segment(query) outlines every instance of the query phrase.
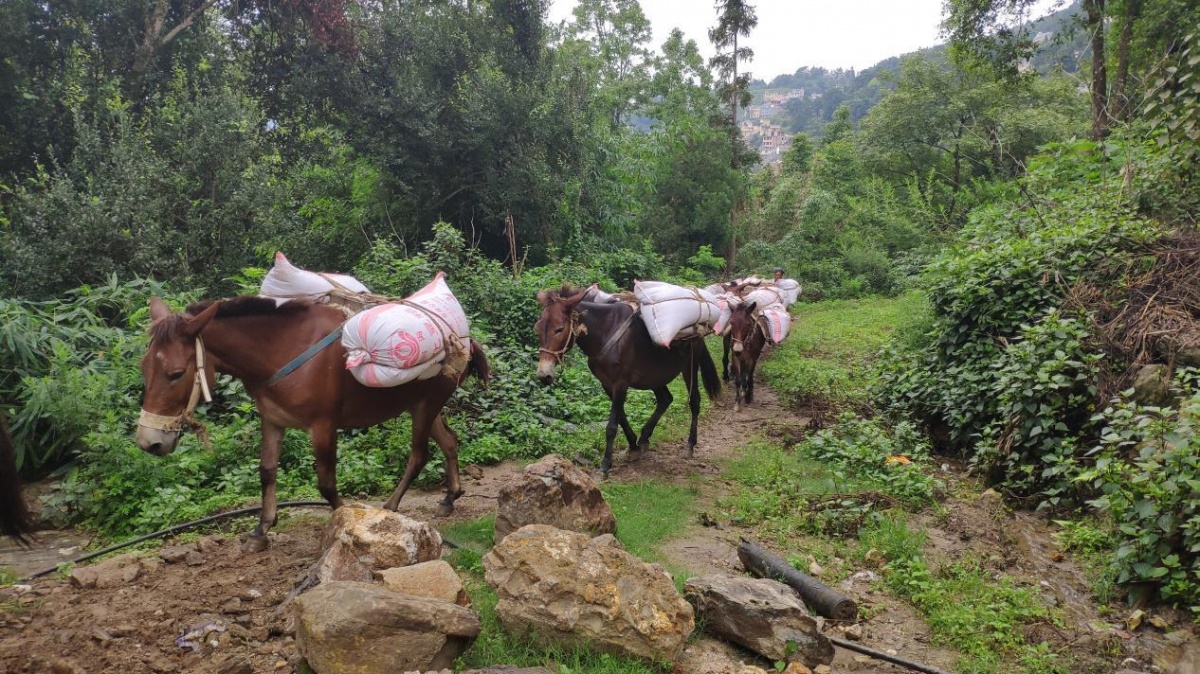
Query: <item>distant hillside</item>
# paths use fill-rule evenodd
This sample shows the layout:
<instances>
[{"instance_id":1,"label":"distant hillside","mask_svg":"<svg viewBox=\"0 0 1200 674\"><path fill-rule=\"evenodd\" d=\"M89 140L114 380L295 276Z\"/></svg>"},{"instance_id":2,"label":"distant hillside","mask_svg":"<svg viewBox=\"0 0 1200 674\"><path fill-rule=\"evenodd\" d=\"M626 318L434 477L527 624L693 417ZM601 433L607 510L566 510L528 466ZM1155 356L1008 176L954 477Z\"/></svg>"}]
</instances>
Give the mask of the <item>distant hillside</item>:
<instances>
[{"instance_id":1,"label":"distant hillside","mask_svg":"<svg viewBox=\"0 0 1200 674\"><path fill-rule=\"evenodd\" d=\"M805 132L818 137L838 106L845 104L851 108L852 119L859 120L891 87L892 79L881 75L898 71L905 55L889 58L863 70L802 67L793 73L777 76L770 83L755 79L750 88L755 101L747 113L778 125L789 134ZM1079 0L1074 0L1070 5L1033 23L1029 29L1041 47L1030 63L1038 72L1047 73L1060 69L1069 72L1075 72L1086 51L1086 40L1078 28ZM945 59L946 48L944 44L913 52L928 58Z\"/></svg>"}]
</instances>

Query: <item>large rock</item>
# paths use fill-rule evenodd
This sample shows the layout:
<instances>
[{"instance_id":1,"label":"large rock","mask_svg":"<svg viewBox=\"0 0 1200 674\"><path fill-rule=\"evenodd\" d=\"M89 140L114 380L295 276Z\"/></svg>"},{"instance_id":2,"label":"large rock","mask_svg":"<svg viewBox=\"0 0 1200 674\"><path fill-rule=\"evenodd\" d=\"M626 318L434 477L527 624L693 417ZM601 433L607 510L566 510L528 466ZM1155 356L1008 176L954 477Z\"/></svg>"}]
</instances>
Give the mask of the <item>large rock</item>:
<instances>
[{"instance_id":1,"label":"large rock","mask_svg":"<svg viewBox=\"0 0 1200 674\"><path fill-rule=\"evenodd\" d=\"M831 663L835 651L829 639L821 634L818 626L796 594L788 587L774 580L750 578L727 574L691 578L684 585L685 596L694 605L706 631L718 637L743 646L769 659L779 661L798 661L810 667ZM789 642L795 642L794 651Z\"/></svg>"},{"instance_id":2,"label":"large rock","mask_svg":"<svg viewBox=\"0 0 1200 674\"><path fill-rule=\"evenodd\" d=\"M1171 369L1161 364L1148 364L1141 367L1136 374L1133 386L1134 390L1133 396L1136 401L1144 405L1165 406L1170 404L1173 396L1171 391L1172 375Z\"/></svg>"},{"instance_id":3,"label":"large rock","mask_svg":"<svg viewBox=\"0 0 1200 674\"><path fill-rule=\"evenodd\" d=\"M601 651L661 662L675 662L694 626L692 607L677 594L672 579L662 568L644 563L623 550L611 535L593 539L583 534L538 524L526 526L506 537L483 558L486 580L498 594L497 615L507 630L542 641L588 646Z\"/></svg>"},{"instance_id":4,"label":"large rock","mask_svg":"<svg viewBox=\"0 0 1200 674\"><path fill-rule=\"evenodd\" d=\"M478 615L468 609L449 602L398 593L378 585L345 581L327 582L297 598L294 605L297 626L296 637L299 651L318 674L378 674L388 672L426 671L452 667L455 659L463 653L480 631Z\"/></svg>"},{"instance_id":5,"label":"large rock","mask_svg":"<svg viewBox=\"0 0 1200 674\"><path fill-rule=\"evenodd\" d=\"M528 524L546 524L562 529L596 535L616 532L616 521L611 509L604 499L595 482L588 474L563 457L555 455L549 455L526 467L521 480L502 489L499 495L493 540L498 543L511 533Z\"/></svg>"},{"instance_id":6,"label":"large rock","mask_svg":"<svg viewBox=\"0 0 1200 674\"><path fill-rule=\"evenodd\" d=\"M326 551L310 573L310 578L319 583L335 580L346 580L368 582L373 579L373 572L439 559L441 555L442 538L438 532L426 523L417 521L400 514L384 509L355 505L338 508L331 517L324 531L322 541Z\"/></svg>"},{"instance_id":7,"label":"large rock","mask_svg":"<svg viewBox=\"0 0 1200 674\"><path fill-rule=\"evenodd\" d=\"M100 589L117 587L131 583L138 578L142 571L140 561L129 554L110 558L95 565L76 567L70 571L70 581L74 586L85 589L101 588Z\"/></svg>"},{"instance_id":8,"label":"large rock","mask_svg":"<svg viewBox=\"0 0 1200 674\"><path fill-rule=\"evenodd\" d=\"M469 607L469 601L461 579L451 565L440 559L408 566L387 569L379 573L380 581L387 589L412 595L434 598Z\"/></svg>"}]
</instances>

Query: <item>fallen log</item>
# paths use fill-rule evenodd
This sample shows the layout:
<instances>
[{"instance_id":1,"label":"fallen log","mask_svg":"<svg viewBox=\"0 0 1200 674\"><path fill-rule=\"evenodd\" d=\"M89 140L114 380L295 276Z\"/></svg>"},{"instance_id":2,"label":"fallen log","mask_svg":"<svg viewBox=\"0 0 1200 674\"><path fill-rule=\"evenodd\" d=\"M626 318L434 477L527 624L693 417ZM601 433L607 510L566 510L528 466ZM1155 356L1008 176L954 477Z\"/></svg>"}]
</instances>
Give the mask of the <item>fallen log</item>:
<instances>
[{"instance_id":1,"label":"fallen log","mask_svg":"<svg viewBox=\"0 0 1200 674\"><path fill-rule=\"evenodd\" d=\"M758 576L781 581L795 590L809 608L824 617L836 620L853 621L857 619L857 605L854 601L811 577L797 570L785 560L751 541L743 538L738 549L738 556L746 570Z\"/></svg>"}]
</instances>

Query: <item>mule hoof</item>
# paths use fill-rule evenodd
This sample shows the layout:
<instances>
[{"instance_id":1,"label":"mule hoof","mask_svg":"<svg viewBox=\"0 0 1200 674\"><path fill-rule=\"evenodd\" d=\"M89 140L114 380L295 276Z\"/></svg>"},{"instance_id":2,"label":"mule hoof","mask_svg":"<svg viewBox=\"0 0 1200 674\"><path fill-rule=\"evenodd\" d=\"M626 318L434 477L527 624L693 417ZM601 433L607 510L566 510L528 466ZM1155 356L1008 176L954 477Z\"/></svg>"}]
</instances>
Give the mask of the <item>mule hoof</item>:
<instances>
[{"instance_id":1,"label":"mule hoof","mask_svg":"<svg viewBox=\"0 0 1200 674\"><path fill-rule=\"evenodd\" d=\"M242 538L241 549L242 554L253 554L265 551L269 546L269 538L265 535L252 533L247 535Z\"/></svg>"},{"instance_id":2,"label":"mule hoof","mask_svg":"<svg viewBox=\"0 0 1200 674\"><path fill-rule=\"evenodd\" d=\"M734 410L736 412L740 412L741 407L740 403L736 402L735 401Z\"/></svg>"},{"instance_id":3,"label":"mule hoof","mask_svg":"<svg viewBox=\"0 0 1200 674\"><path fill-rule=\"evenodd\" d=\"M440 517L446 517L452 514L454 510L453 504L439 503L435 511L435 516Z\"/></svg>"},{"instance_id":4,"label":"mule hoof","mask_svg":"<svg viewBox=\"0 0 1200 674\"><path fill-rule=\"evenodd\" d=\"M650 445L648 440L643 442L639 443L638 448L639 452L648 452L650 449Z\"/></svg>"}]
</instances>

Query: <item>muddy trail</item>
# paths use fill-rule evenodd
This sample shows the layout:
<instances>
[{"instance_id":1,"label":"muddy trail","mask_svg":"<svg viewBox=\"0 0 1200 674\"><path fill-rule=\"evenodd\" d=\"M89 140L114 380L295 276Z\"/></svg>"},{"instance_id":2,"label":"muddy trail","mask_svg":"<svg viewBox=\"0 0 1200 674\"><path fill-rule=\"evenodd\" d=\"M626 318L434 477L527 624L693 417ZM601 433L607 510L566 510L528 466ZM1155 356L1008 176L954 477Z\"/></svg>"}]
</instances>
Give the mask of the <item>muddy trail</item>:
<instances>
[{"instance_id":1,"label":"muddy trail","mask_svg":"<svg viewBox=\"0 0 1200 674\"><path fill-rule=\"evenodd\" d=\"M300 658L276 608L320 554L320 531L329 511L314 507L285 513L265 553L242 554L236 535L253 527L247 519L230 522L227 533L165 541L164 547L184 545L194 554L177 563L164 563L156 549L135 553L138 562L105 576L99 587L83 589L56 575L0 591L0 672L126 673L145 672L300 672ZM1014 513L950 467L947 479L964 481L946 517L918 516L928 536L927 555L948 562L965 553L989 560L996 571L1038 586L1045 602L1065 608L1066 624L1034 626L1029 637L1073 654L1078 671L1194 672L1195 640L1186 629L1167 636L1157 630L1126 631L1123 613L1116 616L1093 604L1085 574L1056 549L1051 523L1027 513ZM610 478L615 481L655 480L689 486L696 494L695 512L679 522L676 535L659 547L665 563L693 574L742 571L735 548L749 530L708 516L736 487L722 476L722 469L756 433L795 439L808 432L810 415L785 409L767 386L759 384L756 403L735 413L729 395L712 405L703 420L695 456L683 457L681 442L659 442L639 461L632 463L620 452ZM827 634L859 640L866 646L953 672L958 654L935 644L931 630L911 606L882 592L876 570L844 562L822 579L859 603L861 617L857 626L825 624ZM436 519L433 512L442 495L435 487L410 494L401 505L401 513L442 526L491 514L500 490L519 476L520 464L507 462L467 469L464 494L451 517ZM709 638L692 639L675 671L681 674L734 674L743 662L770 670L772 665L747 652ZM0 549L0 564L24 573L77 556L87 540L69 531L45 535L33 553ZM889 672L910 671L838 648L832 672ZM1181 615L1171 621L1182 627Z\"/></svg>"}]
</instances>

